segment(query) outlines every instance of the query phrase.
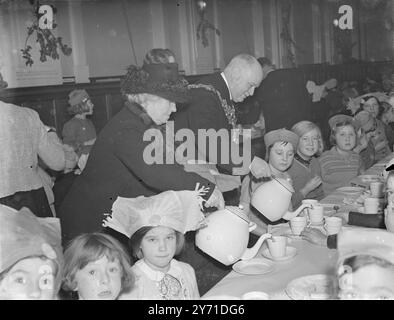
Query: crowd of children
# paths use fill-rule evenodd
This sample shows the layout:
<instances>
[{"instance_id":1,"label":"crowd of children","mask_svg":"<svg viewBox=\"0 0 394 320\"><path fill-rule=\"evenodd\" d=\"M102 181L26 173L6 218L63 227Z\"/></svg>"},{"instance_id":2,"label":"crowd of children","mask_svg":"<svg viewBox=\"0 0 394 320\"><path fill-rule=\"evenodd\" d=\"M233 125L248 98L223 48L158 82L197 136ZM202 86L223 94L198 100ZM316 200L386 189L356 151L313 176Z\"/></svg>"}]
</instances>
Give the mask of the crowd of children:
<instances>
[{"instance_id":1,"label":"crowd of children","mask_svg":"<svg viewBox=\"0 0 394 320\"><path fill-rule=\"evenodd\" d=\"M112 206L112 212L103 222L103 226L127 237L132 252L127 252L124 245L108 233L85 233L73 238L63 249L59 220L51 217L39 218L27 208L16 210L0 203L0 299L70 299L89 300L196 299L200 298L195 272L192 266L175 258L183 250L185 233L196 230L204 224L205 218L202 207L204 188L193 191L167 191L148 197L143 196L132 198L117 197ZM321 199L363 172L392 151L394 140L394 94L369 93L357 97L356 88L344 88L344 110L337 114L331 114L327 122L329 130L329 147L319 125L310 121L299 121L289 130L284 128L270 131L264 135L266 159L252 162L249 173L242 182L239 204L257 226L254 232L261 234L267 232L267 225L282 222L291 218L286 212L278 221L269 221L251 205L252 194L257 188L271 179L284 179L294 188L289 211L301 204L304 199ZM386 183L388 203L384 217L386 230L365 229L345 230L339 234L336 240L339 256L337 274L339 299L394 299L394 172L389 172ZM74 90L69 95L70 112L73 116L63 127L62 141L55 142L78 157L79 172L83 169L90 151L97 137L93 122L86 117L93 114L94 106L86 90ZM41 178L54 215L50 178L43 173ZM76 169L75 162L68 170Z\"/></svg>"}]
</instances>

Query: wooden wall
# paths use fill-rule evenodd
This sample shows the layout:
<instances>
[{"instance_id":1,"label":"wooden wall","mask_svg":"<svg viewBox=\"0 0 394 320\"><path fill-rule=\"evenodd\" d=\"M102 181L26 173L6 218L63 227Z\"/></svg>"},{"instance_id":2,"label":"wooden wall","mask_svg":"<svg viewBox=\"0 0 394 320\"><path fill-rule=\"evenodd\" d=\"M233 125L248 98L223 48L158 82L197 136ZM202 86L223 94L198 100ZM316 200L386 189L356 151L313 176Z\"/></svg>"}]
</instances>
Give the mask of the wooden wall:
<instances>
[{"instance_id":1,"label":"wooden wall","mask_svg":"<svg viewBox=\"0 0 394 320\"><path fill-rule=\"evenodd\" d=\"M7 89L0 93L0 98L2 101L35 109L40 115L41 119L45 124L56 128L58 133L61 133L64 124L70 117L67 113L68 101L68 95L72 90L82 88L87 90L95 106L95 110L92 119L98 132L104 127L108 120L122 108L123 104L123 100L120 91L120 80L108 82L100 82L101 78L92 78L91 83L85 84L65 84L57 86L53 86L16 88ZM384 67L388 65L392 66L393 62L390 62L363 63L348 65L337 65L315 64L302 66L296 69L303 74L304 81L312 80L319 84L330 78L335 78L340 82L348 80L364 80L367 76L378 81L380 76L379 71ZM204 75L186 76L186 78L191 84Z\"/></svg>"}]
</instances>

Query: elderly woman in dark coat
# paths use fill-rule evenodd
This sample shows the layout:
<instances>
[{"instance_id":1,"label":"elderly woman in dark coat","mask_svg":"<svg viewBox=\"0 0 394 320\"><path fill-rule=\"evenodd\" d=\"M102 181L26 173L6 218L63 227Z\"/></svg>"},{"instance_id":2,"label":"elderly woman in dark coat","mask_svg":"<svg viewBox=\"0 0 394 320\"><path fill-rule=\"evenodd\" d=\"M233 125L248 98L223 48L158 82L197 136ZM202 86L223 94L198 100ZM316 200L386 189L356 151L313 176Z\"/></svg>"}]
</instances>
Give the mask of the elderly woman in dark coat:
<instances>
[{"instance_id":1,"label":"elderly woman in dark coat","mask_svg":"<svg viewBox=\"0 0 394 320\"><path fill-rule=\"evenodd\" d=\"M60 207L59 215L62 225L63 241L69 240L81 233L97 231L101 229L104 213L110 213L112 205L118 196L130 198L140 196L150 196L168 190L194 190L198 184L200 188L205 187L207 191L205 197L207 201L205 205L222 207L224 203L222 195L215 185L198 175L193 173L185 172L182 166L176 163L170 164L148 164L143 154L152 146L152 141L144 141L144 134L148 129L155 128L164 131L163 125L167 122L170 114L176 110L175 103L187 101L186 81L179 79L177 64L156 64L146 65L141 69L131 65L121 84L122 93L128 98L124 108L110 120L100 133L90 154L86 167L82 173L75 181Z\"/></svg>"}]
</instances>

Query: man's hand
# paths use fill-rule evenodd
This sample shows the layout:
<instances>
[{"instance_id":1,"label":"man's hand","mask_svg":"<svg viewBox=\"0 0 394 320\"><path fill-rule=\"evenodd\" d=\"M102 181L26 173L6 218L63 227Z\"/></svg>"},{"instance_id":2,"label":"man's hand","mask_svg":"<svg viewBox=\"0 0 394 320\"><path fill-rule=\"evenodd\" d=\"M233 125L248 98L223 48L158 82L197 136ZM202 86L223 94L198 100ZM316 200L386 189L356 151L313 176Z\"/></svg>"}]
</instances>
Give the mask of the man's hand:
<instances>
[{"instance_id":1,"label":"man's hand","mask_svg":"<svg viewBox=\"0 0 394 320\"><path fill-rule=\"evenodd\" d=\"M268 163L262 159L258 157L254 157L254 158L250 166L250 171L254 177L258 179L261 178L266 177L270 177L272 173Z\"/></svg>"}]
</instances>

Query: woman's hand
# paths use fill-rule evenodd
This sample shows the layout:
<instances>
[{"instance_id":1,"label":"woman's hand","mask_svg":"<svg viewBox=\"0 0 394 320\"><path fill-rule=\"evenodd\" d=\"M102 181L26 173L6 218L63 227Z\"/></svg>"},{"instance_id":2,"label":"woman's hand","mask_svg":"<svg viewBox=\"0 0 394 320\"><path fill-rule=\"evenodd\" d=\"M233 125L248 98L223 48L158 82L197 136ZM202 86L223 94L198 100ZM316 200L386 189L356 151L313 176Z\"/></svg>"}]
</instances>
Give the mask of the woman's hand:
<instances>
[{"instance_id":1,"label":"woman's hand","mask_svg":"<svg viewBox=\"0 0 394 320\"><path fill-rule=\"evenodd\" d=\"M254 157L254 158L250 166L250 171L255 178L259 179L265 177L270 177L272 174L271 170L268 163L262 159L258 157Z\"/></svg>"},{"instance_id":2,"label":"woman's hand","mask_svg":"<svg viewBox=\"0 0 394 320\"><path fill-rule=\"evenodd\" d=\"M322 184L322 181L320 176L315 176L315 177L309 180L306 184L300 191L305 198L310 192L314 190Z\"/></svg>"},{"instance_id":3,"label":"woman's hand","mask_svg":"<svg viewBox=\"0 0 394 320\"><path fill-rule=\"evenodd\" d=\"M225 203L223 196L220 190L216 187L215 188L211 195L205 203L205 206L208 207L217 207L219 210L224 209Z\"/></svg>"}]
</instances>

